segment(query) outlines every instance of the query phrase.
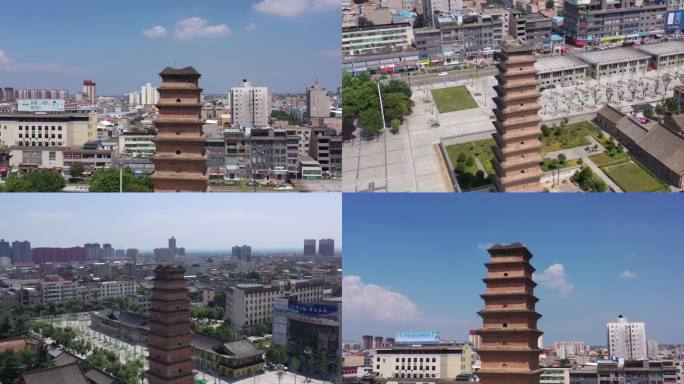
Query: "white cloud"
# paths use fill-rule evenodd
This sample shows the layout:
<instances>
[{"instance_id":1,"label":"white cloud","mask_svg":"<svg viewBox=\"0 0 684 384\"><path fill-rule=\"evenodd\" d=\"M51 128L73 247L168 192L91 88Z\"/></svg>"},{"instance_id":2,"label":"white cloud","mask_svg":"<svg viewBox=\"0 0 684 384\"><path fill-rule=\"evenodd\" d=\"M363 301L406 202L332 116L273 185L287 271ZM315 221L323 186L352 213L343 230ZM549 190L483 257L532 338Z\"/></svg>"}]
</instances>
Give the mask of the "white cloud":
<instances>
[{"instance_id":1,"label":"white cloud","mask_svg":"<svg viewBox=\"0 0 684 384\"><path fill-rule=\"evenodd\" d=\"M36 63L19 63L14 60L7 55L3 50L0 50L0 71L23 71L46 72L66 72L71 70L62 67L58 64Z\"/></svg>"},{"instance_id":2,"label":"white cloud","mask_svg":"<svg viewBox=\"0 0 684 384\"><path fill-rule=\"evenodd\" d=\"M626 270L619 274L620 279L621 278L634 278L638 275L637 274L628 270Z\"/></svg>"},{"instance_id":3,"label":"white cloud","mask_svg":"<svg viewBox=\"0 0 684 384\"><path fill-rule=\"evenodd\" d=\"M343 277L343 289L345 333L351 334L367 332L389 332L401 330L441 330L449 334L455 329L468 329L477 325L471 324L466 320L455 318L423 313L413 301L403 294L386 287L364 283L360 276L349 275Z\"/></svg>"},{"instance_id":4,"label":"white cloud","mask_svg":"<svg viewBox=\"0 0 684 384\"><path fill-rule=\"evenodd\" d=\"M324 11L340 9L341 5L340 0L261 0L253 5L254 9L260 12L281 17L295 17L311 11Z\"/></svg>"},{"instance_id":5,"label":"white cloud","mask_svg":"<svg viewBox=\"0 0 684 384\"><path fill-rule=\"evenodd\" d=\"M30 219L39 221L44 222L50 221L51 222L61 222L63 223L70 222L76 219L76 214L70 211L63 210L63 211L30 212L28 215Z\"/></svg>"},{"instance_id":6,"label":"white cloud","mask_svg":"<svg viewBox=\"0 0 684 384\"><path fill-rule=\"evenodd\" d=\"M250 22L249 24L244 27L244 30L248 32L250 32L256 30L257 27L255 23L254 22Z\"/></svg>"},{"instance_id":7,"label":"white cloud","mask_svg":"<svg viewBox=\"0 0 684 384\"><path fill-rule=\"evenodd\" d=\"M142 32L146 37L151 38L155 38L164 37L168 35L168 33L167 29L162 26L155 26L151 28Z\"/></svg>"},{"instance_id":8,"label":"white cloud","mask_svg":"<svg viewBox=\"0 0 684 384\"><path fill-rule=\"evenodd\" d=\"M369 316L373 321L386 322L411 321L418 320L422 316L417 307L409 298L400 293L372 284L365 284L359 276L345 276L343 279L343 291L344 309L346 314L357 314L364 317Z\"/></svg>"},{"instance_id":9,"label":"white cloud","mask_svg":"<svg viewBox=\"0 0 684 384\"><path fill-rule=\"evenodd\" d=\"M173 33L173 37L179 40L187 40L202 37L220 37L229 36L231 33L231 29L226 24L214 25L209 24L208 20L197 17L193 17L191 18L185 19L178 22Z\"/></svg>"},{"instance_id":10,"label":"white cloud","mask_svg":"<svg viewBox=\"0 0 684 384\"><path fill-rule=\"evenodd\" d=\"M558 263L550 266L543 272L534 274L534 280L547 288L554 289L558 289L562 295L570 294L574 289L573 285L567 281L564 265Z\"/></svg>"}]
</instances>

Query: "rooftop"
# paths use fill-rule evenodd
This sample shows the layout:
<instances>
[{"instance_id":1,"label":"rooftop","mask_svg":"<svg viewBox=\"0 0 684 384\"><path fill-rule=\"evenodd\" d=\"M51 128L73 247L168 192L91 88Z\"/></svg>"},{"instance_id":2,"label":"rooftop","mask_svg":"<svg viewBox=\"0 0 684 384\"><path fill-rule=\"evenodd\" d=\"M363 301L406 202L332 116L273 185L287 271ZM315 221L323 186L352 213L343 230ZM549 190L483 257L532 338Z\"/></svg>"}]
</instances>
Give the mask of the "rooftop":
<instances>
[{"instance_id":1,"label":"rooftop","mask_svg":"<svg viewBox=\"0 0 684 384\"><path fill-rule=\"evenodd\" d=\"M183 68L177 68L167 67L163 69L160 73L160 75L165 75L163 76L170 75L168 76L190 75L200 75L194 67L190 66Z\"/></svg>"},{"instance_id":2,"label":"rooftop","mask_svg":"<svg viewBox=\"0 0 684 384\"><path fill-rule=\"evenodd\" d=\"M568 69L587 67L588 65L583 62L577 58L573 56L565 55L559 56L550 56L542 57L538 58L534 66L538 73L550 72Z\"/></svg>"},{"instance_id":3,"label":"rooftop","mask_svg":"<svg viewBox=\"0 0 684 384\"><path fill-rule=\"evenodd\" d=\"M644 45L637 46L636 49L642 51L651 55L655 55L657 56L665 54L671 54L684 53L684 41L674 40L676 41L669 41L660 43Z\"/></svg>"},{"instance_id":4,"label":"rooftop","mask_svg":"<svg viewBox=\"0 0 684 384\"><path fill-rule=\"evenodd\" d=\"M597 64L609 63L650 58L650 55L635 48L631 47L623 47L619 48L589 52L578 55L577 57L586 63L594 65Z\"/></svg>"}]
</instances>

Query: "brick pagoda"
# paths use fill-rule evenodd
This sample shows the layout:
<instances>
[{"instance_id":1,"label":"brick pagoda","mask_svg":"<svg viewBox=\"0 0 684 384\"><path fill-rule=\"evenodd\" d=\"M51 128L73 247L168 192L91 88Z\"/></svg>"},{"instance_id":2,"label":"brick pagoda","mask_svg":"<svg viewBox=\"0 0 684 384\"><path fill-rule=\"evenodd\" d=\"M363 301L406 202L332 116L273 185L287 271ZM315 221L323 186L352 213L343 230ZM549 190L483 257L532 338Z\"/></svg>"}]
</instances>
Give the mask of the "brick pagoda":
<instances>
[{"instance_id":1,"label":"brick pagoda","mask_svg":"<svg viewBox=\"0 0 684 384\"><path fill-rule=\"evenodd\" d=\"M496 77L499 83L495 88L497 95L494 99L496 106L494 112L496 117L494 138L495 142L494 150L495 158L493 162L496 175L493 181L498 192L533 192L544 191L540 181L542 171L539 165L542 160L540 151L541 143L539 139L541 119L537 114L541 106L539 102L540 94L534 68L535 60L533 47L516 41L507 41L502 48L502 59L498 65L499 73Z\"/></svg>"},{"instance_id":2,"label":"brick pagoda","mask_svg":"<svg viewBox=\"0 0 684 384\"><path fill-rule=\"evenodd\" d=\"M191 329L187 283L184 277L184 267L176 266L160 265L155 270L155 276L151 293L150 324L148 347L149 351L149 368L147 372L147 379L150 384L194 384L191 342L192 338Z\"/></svg>"},{"instance_id":3,"label":"brick pagoda","mask_svg":"<svg viewBox=\"0 0 684 384\"><path fill-rule=\"evenodd\" d=\"M480 354L481 368L478 374L482 384L539 384L540 380L539 356L541 352L538 342L542 332L537 329L537 321L542 316L535 311L535 305L538 300L533 294L533 290L536 285L532 280L532 275L535 270L529 262L532 255L521 242L508 245L493 245L488 251L492 258L485 264L489 272L483 281L487 284L486 292L481 295L485 303L485 308L477 313L483 318L483 328L477 331L481 338L481 347L475 350Z\"/></svg>"},{"instance_id":4,"label":"brick pagoda","mask_svg":"<svg viewBox=\"0 0 684 384\"><path fill-rule=\"evenodd\" d=\"M203 122L201 116L202 104L200 98L202 90L198 85L198 81L201 76L193 67L178 69L167 67L160 74L163 83L158 89L160 98L157 107L159 111L159 116L155 123L157 134L154 140L156 147L156 152L152 159L155 166L155 171L150 178L154 186L155 192L205 192L207 188L207 158L204 145L205 139L202 129Z\"/></svg>"}]
</instances>

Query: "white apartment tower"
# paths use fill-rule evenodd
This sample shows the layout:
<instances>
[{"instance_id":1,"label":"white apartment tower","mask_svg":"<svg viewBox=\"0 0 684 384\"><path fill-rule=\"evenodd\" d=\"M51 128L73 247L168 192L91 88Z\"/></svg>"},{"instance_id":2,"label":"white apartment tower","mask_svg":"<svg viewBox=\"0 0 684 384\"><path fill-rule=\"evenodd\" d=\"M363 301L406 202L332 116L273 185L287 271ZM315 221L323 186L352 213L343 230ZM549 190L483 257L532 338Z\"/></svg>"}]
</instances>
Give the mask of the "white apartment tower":
<instances>
[{"instance_id":1,"label":"white apartment tower","mask_svg":"<svg viewBox=\"0 0 684 384\"><path fill-rule=\"evenodd\" d=\"M423 0L423 13L426 25L429 26L435 26L434 19L434 15L436 12L441 13L450 13L454 12L463 8L462 0Z\"/></svg>"},{"instance_id":2,"label":"white apartment tower","mask_svg":"<svg viewBox=\"0 0 684 384\"><path fill-rule=\"evenodd\" d=\"M639 360L647 358L647 348L645 326L644 322L631 322L620 314L616 322L607 324L607 332L609 352L611 359L622 358L629 360Z\"/></svg>"},{"instance_id":3,"label":"white apartment tower","mask_svg":"<svg viewBox=\"0 0 684 384\"><path fill-rule=\"evenodd\" d=\"M159 101L159 94L156 87L152 86L150 82L141 87L141 97L140 95L141 100L140 105L156 105Z\"/></svg>"},{"instance_id":4,"label":"white apartment tower","mask_svg":"<svg viewBox=\"0 0 684 384\"><path fill-rule=\"evenodd\" d=\"M271 110L270 99L267 87L253 87L251 83L245 79L240 87L235 87L231 88L230 96L232 112L232 120L234 125L257 127L267 127L269 124L269 119Z\"/></svg>"}]
</instances>

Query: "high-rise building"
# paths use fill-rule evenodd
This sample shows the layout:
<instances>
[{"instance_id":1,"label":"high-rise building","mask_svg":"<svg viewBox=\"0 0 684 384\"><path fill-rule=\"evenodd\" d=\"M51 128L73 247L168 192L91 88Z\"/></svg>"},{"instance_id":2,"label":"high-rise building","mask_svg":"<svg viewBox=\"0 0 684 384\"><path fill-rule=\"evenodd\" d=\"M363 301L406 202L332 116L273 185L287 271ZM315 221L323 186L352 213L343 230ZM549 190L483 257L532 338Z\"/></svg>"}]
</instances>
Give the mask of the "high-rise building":
<instances>
[{"instance_id":1,"label":"high-rise building","mask_svg":"<svg viewBox=\"0 0 684 384\"><path fill-rule=\"evenodd\" d=\"M362 337L362 341L363 349L365 350L369 350L373 348L373 336L371 335L365 335L363 336Z\"/></svg>"},{"instance_id":2,"label":"high-rise building","mask_svg":"<svg viewBox=\"0 0 684 384\"><path fill-rule=\"evenodd\" d=\"M539 164L542 159L540 152L541 144L539 139L541 119L538 115L540 94L536 77L534 47L517 42L505 42L502 51L502 60L498 63L499 72L497 76L498 84L495 88L497 95L494 99L496 106L494 110L496 131L493 135L495 141L493 165L496 173L494 183L499 192L536 192L544 190L540 181L542 172Z\"/></svg>"},{"instance_id":3,"label":"high-rise building","mask_svg":"<svg viewBox=\"0 0 684 384\"><path fill-rule=\"evenodd\" d=\"M126 256L128 259L132 259L133 261L137 261L140 256L140 253L138 249L134 248L130 248L126 250Z\"/></svg>"},{"instance_id":4,"label":"high-rise building","mask_svg":"<svg viewBox=\"0 0 684 384\"><path fill-rule=\"evenodd\" d=\"M620 314L615 322L607 324L607 333L610 359L623 358L629 360L639 360L647 358L647 350L645 326L644 322L632 322Z\"/></svg>"},{"instance_id":5,"label":"high-rise building","mask_svg":"<svg viewBox=\"0 0 684 384\"><path fill-rule=\"evenodd\" d=\"M375 336L373 340L373 348L381 348L383 345L383 337L381 336Z\"/></svg>"},{"instance_id":6,"label":"high-rise building","mask_svg":"<svg viewBox=\"0 0 684 384\"><path fill-rule=\"evenodd\" d=\"M168 241L168 248L171 250L175 250L176 248L176 241L175 237L171 237Z\"/></svg>"},{"instance_id":7,"label":"high-rise building","mask_svg":"<svg viewBox=\"0 0 684 384\"><path fill-rule=\"evenodd\" d=\"M12 241L12 260L13 264L32 264L32 258L31 245L29 241Z\"/></svg>"},{"instance_id":8,"label":"high-rise building","mask_svg":"<svg viewBox=\"0 0 684 384\"><path fill-rule=\"evenodd\" d=\"M15 91L14 89L10 87L6 87L5 89L4 87L3 101L14 101L15 99Z\"/></svg>"},{"instance_id":9,"label":"high-rise building","mask_svg":"<svg viewBox=\"0 0 684 384\"><path fill-rule=\"evenodd\" d=\"M4 239L0 239L0 257L7 257L11 259L12 255L12 250L9 242L5 241Z\"/></svg>"},{"instance_id":10,"label":"high-rise building","mask_svg":"<svg viewBox=\"0 0 684 384\"><path fill-rule=\"evenodd\" d=\"M527 383L539 384L541 371L539 364L539 356L542 351L537 345L542 332L537 329L537 321L542 316L535 311L535 305L538 300L533 294L535 284L532 279L532 275L535 270L530 264L531 253L522 243L515 243L507 245L496 244L488 249L491 257L489 262L485 263L488 273L484 281L487 287L482 297L486 305L478 314L483 318L483 328L477 332L482 338L482 346L476 351L480 354L481 368L478 374L482 384L496 384L504 382L520 384Z\"/></svg>"},{"instance_id":11,"label":"high-rise building","mask_svg":"<svg viewBox=\"0 0 684 384\"><path fill-rule=\"evenodd\" d=\"M306 256L311 256L316 255L316 240L314 239L305 239L304 242L304 250L303 255Z\"/></svg>"},{"instance_id":12,"label":"high-rise building","mask_svg":"<svg viewBox=\"0 0 684 384\"><path fill-rule=\"evenodd\" d=\"M320 239L318 244L319 246L319 252L318 252L320 256L334 256L335 251L334 248L334 239Z\"/></svg>"},{"instance_id":13,"label":"high-rise building","mask_svg":"<svg viewBox=\"0 0 684 384\"><path fill-rule=\"evenodd\" d=\"M145 105L156 105L159 101L159 93L155 87L151 83L147 83L141 87L140 96L140 103L138 104ZM130 103L130 96L129 101Z\"/></svg>"},{"instance_id":14,"label":"high-rise building","mask_svg":"<svg viewBox=\"0 0 684 384\"><path fill-rule=\"evenodd\" d=\"M554 350L557 356L561 359L568 358L580 354L584 354L587 350L585 342L581 341L556 341L553 345Z\"/></svg>"},{"instance_id":15,"label":"high-rise building","mask_svg":"<svg viewBox=\"0 0 684 384\"><path fill-rule=\"evenodd\" d=\"M649 358L657 358L659 354L659 344L657 341L653 340L648 340L647 345L647 354Z\"/></svg>"},{"instance_id":16,"label":"high-rise building","mask_svg":"<svg viewBox=\"0 0 684 384\"><path fill-rule=\"evenodd\" d=\"M87 101L91 103L95 103L96 101L96 83L90 80L84 80L83 83L83 92L87 97Z\"/></svg>"},{"instance_id":17,"label":"high-rise building","mask_svg":"<svg viewBox=\"0 0 684 384\"><path fill-rule=\"evenodd\" d=\"M202 90L197 84L201 75L192 67L178 69L167 67L160 73L163 83L158 89L160 94L160 100L157 106L159 110L159 116L155 123L157 135L154 141L156 148L156 153L152 158L155 165L155 171L150 177L156 192L167 191L205 192L207 188L207 158L204 147L205 139L202 129L201 109L202 105L200 98Z\"/></svg>"},{"instance_id":18,"label":"high-rise building","mask_svg":"<svg viewBox=\"0 0 684 384\"><path fill-rule=\"evenodd\" d=\"M184 277L184 268L177 266L158 266L155 270L155 276L151 292L148 347L149 368L147 372L147 378L150 384L192 384L194 380L191 343L192 339L187 283Z\"/></svg>"},{"instance_id":19,"label":"high-rise building","mask_svg":"<svg viewBox=\"0 0 684 384\"><path fill-rule=\"evenodd\" d=\"M232 122L234 125L255 127L267 127L269 124L271 106L268 88L264 87L255 87L248 81L245 78L241 86L231 88L230 94L232 113Z\"/></svg>"},{"instance_id":20,"label":"high-rise building","mask_svg":"<svg viewBox=\"0 0 684 384\"><path fill-rule=\"evenodd\" d=\"M251 246L245 245L239 246L237 245L232 247L232 257L238 260L243 261L247 261L247 262L251 261Z\"/></svg>"},{"instance_id":21,"label":"high-rise building","mask_svg":"<svg viewBox=\"0 0 684 384\"><path fill-rule=\"evenodd\" d=\"M318 80L314 85L306 89L307 108L307 112L309 119L330 117L330 99L326 90L321 88Z\"/></svg>"},{"instance_id":22,"label":"high-rise building","mask_svg":"<svg viewBox=\"0 0 684 384\"><path fill-rule=\"evenodd\" d=\"M435 26L435 14L449 14L463 8L462 0L423 0L423 13L424 17L425 25L430 26Z\"/></svg>"}]
</instances>

